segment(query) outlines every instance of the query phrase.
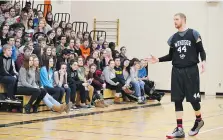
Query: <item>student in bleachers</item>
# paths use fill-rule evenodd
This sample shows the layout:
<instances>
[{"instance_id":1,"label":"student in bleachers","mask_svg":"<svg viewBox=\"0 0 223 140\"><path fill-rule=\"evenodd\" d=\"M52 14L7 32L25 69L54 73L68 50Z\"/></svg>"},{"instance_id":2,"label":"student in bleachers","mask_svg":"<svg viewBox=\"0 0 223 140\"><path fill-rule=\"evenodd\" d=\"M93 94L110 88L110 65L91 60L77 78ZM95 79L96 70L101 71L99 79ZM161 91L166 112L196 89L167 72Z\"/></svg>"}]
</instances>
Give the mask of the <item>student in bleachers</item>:
<instances>
[{"instance_id":1,"label":"student in bleachers","mask_svg":"<svg viewBox=\"0 0 223 140\"><path fill-rule=\"evenodd\" d=\"M103 45L104 41L105 41L103 37L99 37L98 42L97 48L96 49L100 51L105 49L105 47Z\"/></svg>"},{"instance_id":2,"label":"student in bleachers","mask_svg":"<svg viewBox=\"0 0 223 140\"><path fill-rule=\"evenodd\" d=\"M164 94L160 92L160 93L156 91L155 90L154 82L149 80L148 73L146 69L146 68L148 65L146 61L142 59L140 62L140 69L138 74L139 80L141 80L145 83L144 87L145 91L145 94L148 95L148 98L153 100L157 100L160 101L161 99L164 95Z\"/></svg>"},{"instance_id":3,"label":"student in bleachers","mask_svg":"<svg viewBox=\"0 0 223 140\"><path fill-rule=\"evenodd\" d=\"M51 57L52 57L52 48L50 46L46 46L43 50L43 53L41 57L43 62L45 61L43 60L46 60Z\"/></svg>"},{"instance_id":4,"label":"student in bleachers","mask_svg":"<svg viewBox=\"0 0 223 140\"><path fill-rule=\"evenodd\" d=\"M95 59L91 56L88 56L86 60L85 68L86 67L90 68L88 67L92 64L93 64Z\"/></svg>"},{"instance_id":5,"label":"student in bleachers","mask_svg":"<svg viewBox=\"0 0 223 140\"><path fill-rule=\"evenodd\" d=\"M87 39L91 45L91 43L92 39L89 32L84 32L83 35L83 40Z\"/></svg>"},{"instance_id":6,"label":"student in bleachers","mask_svg":"<svg viewBox=\"0 0 223 140\"><path fill-rule=\"evenodd\" d=\"M91 48L91 53L97 50L97 48L96 50L98 43L97 45L97 41L93 40L91 43L90 50Z\"/></svg>"},{"instance_id":7,"label":"student in bleachers","mask_svg":"<svg viewBox=\"0 0 223 140\"><path fill-rule=\"evenodd\" d=\"M28 18L28 22L27 25L28 23L27 27L28 28L24 31L29 34L28 35L31 39L33 37L34 33L33 21L34 20L30 18L29 20Z\"/></svg>"},{"instance_id":8,"label":"student in bleachers","mask_svg":"<svg viewBox=\"0 0 223 140\"><path fill-rule=\"evenodd\" d=\"M54 30L58 28L59 27L59 23L57 21L53 21L53 23L52 27Z\"/></svg>"},{"instance_id":9,"label":"student in bleachers","mask_svg":"<svg viewBox=\"0 0 223 140\"><path fill-rule=\"evenodd\" d=\"M21 7L20 2L15 2L15 4L14 4L16 16L19 16L21 11Z\"/></svg>"},{"instance_id":10,"label":"student in bleachers","mask_svg":"<svg viewBox=\"0 0 223 140\"><path fill-rule=\"evenodd\" d=\"M54 64L58 63L57 62L56 48L54 47L52 47L51 52L52 57L54 61ZM55 67L54 65L54 69L57 69Z\"/></svg>"},{"instance_id":11,"label":"student in bleachers","mask_svg":"<svg viewBox=\"0 0 223 140\"><path fill-rule=\"evenodd\" d=\"M65 21L61 21L59 24L59 26L62 30L63 34L65 32L66 24L66 22Z\"/></svg>"},{"instance_id":12,"label":"student in bleachers","mask_svg":"<svg viewBox=\"0 0 223 140\"><path fill-rule=\"evenodd\" d=\"M80 91L81 104L79 105L82 107L87 107L85 103L86 103L86 97L85 88L82 84L83 82L79 79L78 72L78 62L74 60L71 60L69 69L68 70L68 82L69 86L71 89L71 98L70 98L72 103L75 104L76 92L79 91ZM75 106L72 107L75 108Z\"/></svg>"},{"instance_id":13,"label":"student in bleachers","mask_svg":"<svg viewBox=\"0 0 223 140\"><path fill-rule=\"evenodd\" d=\"M57 56L60 56L62 52L62 50L63 50L67 47L65 46L66 42L66 36L64 35L62 35L59 37L60 43L56 48L57 48L56 53L57 51Z\"/></svg>"},{"instance_id":14,"label":"student in bleachers","mask_svg":"<svg viewBox=\"0 0 223 140\"><path fill-rule=\"evenodd\" d=\"M51 27L53 27L53 15L51 11L47 12L45 19L47 24Z\"/></svg>"},{"instance_id":15,"label":"student in bleachers","mask_svg":"<svg viewBox=\"0 0 223 140\"><path fill-rule=\"evenodd\" d=\"M67 63L69 62L70 50L66 49L65 49L63 50L62 51L62 52L60 56L57 56L56 70L59 70L60 68L61 63L69 64Z\"/></svg>"},{"instance_id":16,"label":"student in bleachers","mask_svg":"<svg viewBox=\"0 0 223 140\"><path fill-rule=\"evenodd\" d=\"M119 83L117 78L116 75L114 67L115 67L115 63L114 60L110 60L108 63L108 66L103 70L103 74L106 82L106 88L111 89L109 90L114 90L116 91L114 101L114 103L118 103L117 104L121 103L120 96L121 98L121 95L122 85Z\"/></svg>"},{"instance_id":17,"label":"student in bleachers","mask_svg":"<svg viewBox=\"0 0 223 140\"><path fill-rule=\"evenodd\" d=\"M17 69L19 70L23 64L25 58L27 58L31 55L32 51L27 45L23 48L23 52L25 53L20 53L17 58L16 63Z\"/></svg>"},{"instance_id":18,"label":"student in bleachers","mask_svg":"<svg viewBox=\"0 0 223 140\"><path fill-rule=\"evenodd\" d=\"M7 23L10 25L11 25L17 22L15 17L13 17L15 16L15 12L14 12L14 16L13 16L11 16L11 11L13 15L13 11L14 11L16 10L12 8L11 7L8 11L9 11L8 15L9 14L8 18L6 18Z\"/></svg>"},{"instance_id":19,"label":"student in bleachers","mask_svg":"<svg viewBox=\"0 0 223 140\"><path fill-rule=\"evenodd\" d=\"M17 53L17 57L18 56L20 52L19 53L19 49L21 46L21 39L17 38L19 39L15 39L15 46L17 51L16 55Z\"/></svg>"},{"instance_id":20,"label":"student in bleachers","mask_svg":"<svg viewBox=\"0 0 223 140\"><path fill-rule=\"evenodd\" d=\"M3 16L1 16L0 20L0 24L1 26L3 22L6 21L7 23L7 19L8 19L10 15L9 16L9 11L10 10L7 9L3 10ZM10 23L10 25L11 25L11 24Z\"/></svg>"},{"instance_id":21,"label":"student in bleachers","mask_svg":"<svg viewBox=\"0 0 223 140\"><path fill-rule=\"evenodd\" d=\"M80 47L81 44L79 39L76 39L75 42L74 51L75 57L81 56L82 54Z\"/></svg>"},{"instance_id":22,"label":"student in bleachers","mask_svg":"<svg viewBox=\"0 0 223 140\"><path fill-rule=\"evenodd\" d=\"M38 107L42 99L46 105L51 109L54 111L59 112L60 112L60 113L64 111L68 113L69 112L69 108L71 108L67 105L63 104L61 104L57 101L50 95L47 92L44 88L40 87L40 82L39 65L39 60L37 56L36 55L32 55L34 63L33 61L33 67L35 71L35 80L36 84L41 91L41 94L34 104L33 107L33 112L36 113L38 112Z\"/></svg>"},{"instance_id":23,"label":"student in bleachers","mask_svg":"<svg viewBox=\"0 0 223 140\"><path fill-rule=\"evenodd\" d=\"M53 74L53 69L52 69L54 64L52 63L54 62L52 58L49 58L43 62L43 67L41 67L40 72L40 79L41 85L45 88L48 93L54 97L57 101L61 102L62 98L64 94L59 90L61 89L53 86L54 81Z\"/></svg>"},{"instance_id":24,"label":"student in bleachers","mask_svg":"<svg viewBox=\"0 0 223 140\"><path fill-rule=\"evenodd\" d=\"M16 16L16 11L15 7L11 7L9 10L11 19L12 18L15 18Z\"/></svg>"},{"instance_id":25,"label":"student in bleachers","mask_svg":"<svg viewBox=\"0 0 223 140\"><path fill-rule=\"evenodd\" d=\"M85 93L86 95L90 95L92 98L93 93L93 89L92 89L93 87L89 85L91 84L88 84L92 82L92 79L87 80L87 76L89 72L89 67L85 66L87 67L84 67L84 60L81 56L79 57L78 58L78 67L79 65L78 72L78 76L81 82L85 89Z\"/></svg>"},{"instance_id":26,"label":"student in bleachers","mask_svg":"<svg viewBox=\"0 0 223 140\"><path fill-rule=\"evenodd\" d=\"M11 36L7 38L7 44L12 47L12 53L11 57L14 62L16 61L17 57L17 51L15 45L15 41L14 37L11 37ZM2 50L4 49L0 48L0 54L4 51Z\"/></svg>"},{"instance_id":27,"label":"student in bleachers","mask_svg":"<svg viewBox=\"0 0 223 140\"><path fill-rule=\"evenodd\" d=\"M130 71L131 83L135 91L135 94L138 98L138 103L140 104L144 104L146 99L145 96L145 92L144 87L145 83L141 80L138 77L138 71L140 68L140 61L138 60L133 60L135 61L131 63L133 64L129 66L131 66Z\"/></svg>"},{"instance_id":28,"label":"student in bleachers","mask_svg":"<svg viewBox=\"0 0 223 140\"><path fill-rule=\"evenodd\" d=\"M37 17L33 19L34 25L34 27L37 27L39 24L40 18L41 20L44 16L43 17L43 13L40 9L38 12L37 10Z\"/></svg>"},{"instance_id":29,"label":"student in bleachers","mask_svg":"<svg viewBox=\"0 0 223 140\"><path fill-rule=\"evenodd\" d=\"M49 45L49 46L53 44L53 46L56 42L55 35L55 31L53 30L51 30L47 32L47 45Z\"/></svg>"},{"instance_id":30,"label":"student in bleachers","mask_svg":"<svg viewBox=\"0 0 223 140\"><path fill-rule=\"evenodd\" d=\"M0 42L1 40L0 45L2 46L6 44L7 44L7 39L9 30L9 26L5 25L3 26L1 26L0 31Z\"/></svg>"},{"instance_id":31,"label":"student in bleachers","mask_svg":"<svg viewBox=\"0 0 223 140\"><path fill-rule=\"evenodd\" d=\"M106 59L105 59L107 55L107 51L106 50L102 50L101 53L100 57L101 55L100 60L100 70L101 68L102 72L107 65Z\"/></svg>"},{"instance_id":32,"label":"student in bleachers","mask_svg":"<svg viewBox=\"0 0 223 140\"><path fill-rule=\"evenodd\" d=\"M75 50L74 49L75 43L75 39L70 39L69 42L69 44L67 48L68 49L74 52Z\"/></svg>"},{"instance_id":33,"label":"student in bleachers","mask_svg":"<svg viewBox=\"0 0 223 140\"><path fill-rule=\"evenodd\" d=\"M86 39L83 41L83 45L80 46L81 54L82 52L82 56L85 60L89 55L90 57L90 52L89 43L88 39Z\"/></svg>"},{"instance_id":34,"label":"student in bleachers","mask_svg":"<svg viewBox=\"0 0 223 140\"><path fill-rule=\"evenodd\" d=\"M88 77L88 76L90 72L90 71L89 67L85 67L85 71L84 75L85 79L86 82L82 84L85 86L86 98L86 104L88 107L89 108L93 107L91 103L92 103L92 100L94 92L94 88L91 84L93 79Z\"/></svg>"},{"instance_id":35,"label":"student in bleachers","mask_svg":"<svg viewBox=\"0 0 223 140\"><path fill-rule=\"evenodd\" d=\"M101 70L100 63L101 63L100 56L99 57L100 52L97 50L96 50L92 52L92 56L94 59L94 64L96 64L97 68L97 70Z\"/></svg>"},{"instance_id":36,"label":"student in bleachers","mask_svg":"<svg viewBox=\"0 0 223 140\"><path fill-rule=\"evenodd\" d=\"M16 99L15 94L17 87L17 77L15 72L14 71L13 65L13 61L11 57L12 53L12 46L5 44L2 49L3 49L3 54L4 55L0 56L0 83L4 84L5 86L6 92L7 90L6 97L6 101L12 101L19 102L17 98Z\"/></svg>"},{"instance_id":37,"label":"student in bleachers","mask_svg":"<svg viewBox=\"0 0 223 140\"><path fill-rule=\"evenodd\" d=\"M52 29L46 22L44 18L40 18L42 19L39 19L39 23L37 27L35 29L35 34L37 32L41 32L45 34L48 34L46 33Z\"/></svg>"},{"instance_id":38,"label":"student in bleachers","mask_svg":"<svg viewBox=\"0 0 223 140\"><path fill-rule=\"evenodd\" d=\"M108 48L108 44L109 45L107 41L105 41L104 40L103 45L105 49Z\"/></svg>"},{"instance_id":39,"label":"student in bleachers","mask_svg":"<svg viewBox=\"0 0 223 140\"><path fill-rule=\"evenodd\" d=\"M32 8L27 8L28 10L28 19L34 19L34 12Z\"/></svg>"},{"instance_id":40,"label":"student in bleachers","mask_svg":"<svg viewBox=\"0 0 223 140\"><path fill-rule=\"evenodd\" d=\"M65 28L67 29L71 29L72 31L72 24L71 23L67 23Z\"/></svg>"},{"instance_id":41,"label":"student in bleachers","mask_svg":"<svg viewBox=\"0 0 223 140\"><path fill-rule=\"evenodd\" d=\"M76 40L76 34L74 30L71 30L71 34L70 38Z\"/></svg>"},{"instance_id":42,"label":"student in bleachers","mask_svg":"<svg viewBox=\"0 0 223 140\"><path fill-rule=\"evenodd\" d=\"M69 103L70 103L70 98L71 90L68 85L67 78L67 64L62 62L60 65L60 69L59 70L54 72L54 85L55 87L59 87L61 91L61 92L66 93L65 98L66 103L69 107L69 111L71 106Z\"/></svg>"},{"instance_id":43,"label":"student in bleachers","mask_svg":"<svg viewBox=\"0 0 223 140\"><path fill-rule=\"evenodd\" d=\"M64 33L67 39L67 43L69 43L71 36L71 29L69 28L65 28L65 32Z\"/></svg>"},{"instance_id":44,"label":"student in bleachers","mask_svg":"<svg viewBox=\"0 0 223 140\"><path fill-rule=\"evenodd\" d=\"M126 46L125 48L124 46L120 48L120 55L121 61L122 63L124 59L127 59L126 54Z\"/></svg>"},{"instance_id":45,"label":"student in bleachers","mask_svg":"<svg viewBox=\"0 0 223 140\"><path fill-rule=\"evenodd\" d=\"M103 96L101 93L101 90L107 87L106 86L106 85L102 79L98 76L96 72L96 68L97 68L95 64L91 64L89 68L90 68L90 71L87 77L89 79L93 79L91 84L94 88L94 92L95 90L92 100L94 106L95 104L95 107L103 107L108 106L104 103Z\"/></svg>"},{"instance_id":46,"label":"student in bleachers","mask_svg":"<svg viewBox=\"0 0 223 140\"><path fill-rule=\"evenodd\" d=\"M116 75L116 78L121 85L122 85L122 90L125 92L122 92L122 94L125 100L128 101L129 101L127 97L126 98L125 94L131 94L134 92L129 89L129 87L130 81L127 77L126 80L123 74L123 68L121 66L121 62L119 57L115 57L117 58L114 58L115 63L115 67L114 67Z\"/></svg>"},{"instance_id":47,"label":"student in bleachers","mask_svg":"<svg viewBox=\"0 0 223 140\"><path fill-rule=\"evenodd\" d=\"M31 95L31 97L28 103L24 106L25 110L26 113L30 113L30 111L35 100L40 96L41 92L37 85L36 86L35 77L35 69L33 69L33 57L28 57L24 59L23 66L20 68L19 73L18 84L17 91L16 95Z\"/></svg>"},{"instance_id":48,"label":"student in bleachers","mask_svg":"<svg viewBox=\"0 0 223 140\"><path fill-rule=\"evenodd\" d=\"M81 44L83 43L83 33L80 31L78 31L77 34L77 39L79 39Z\"/></svg>"},{"instance_id":49,"label":"student in bleachers","mask_svg":"<svg viewBox=\"0 0 223 140\"><path fill-rule=\"evenodd\" d=\"M23 8L21 12L21 14L19 18L17 18L17 22L22 23L25 27L25 29L27 29L28 17L28 10L25 8Z\"/></svg>"},{"instance_id":50,"label":"student in bleachers","mask_svg":"<svg viewBox=\"0 0 223 140\"><path fill-rule=\"evenodd\" d=\"M19 55L20 53L24 53L24 51L23 51L25 46L26 46L31 50L32 50L31 54L33 52L34 48L33 42L31 41L29 41L27 42L22 46L20 47L18 51L19 51Z\"/></svg>"},{"instance_id":51,"label":"student in bleachers","mask_svg":"<svg viewBox=\"0 0 223 140\"><path fill-rule=\"evenodd\" d=\"M119 53L116 49L115 51L116 44L114 42L110 42L109 44L109 48L110 48L112 52L112 56L113 58L117 57L121 57L116 54L120 54ZM122 62L122 61L121 60L121 62Z\"/></svg>"}]
</instances>

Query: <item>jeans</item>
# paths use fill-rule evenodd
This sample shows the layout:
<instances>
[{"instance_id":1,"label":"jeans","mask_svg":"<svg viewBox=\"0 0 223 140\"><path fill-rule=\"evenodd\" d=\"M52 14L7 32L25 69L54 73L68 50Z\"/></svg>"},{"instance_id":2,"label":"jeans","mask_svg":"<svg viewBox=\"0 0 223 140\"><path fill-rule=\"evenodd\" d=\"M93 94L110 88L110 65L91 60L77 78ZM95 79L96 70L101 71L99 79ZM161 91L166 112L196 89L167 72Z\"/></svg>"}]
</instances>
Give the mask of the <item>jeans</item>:
<instances>
[{"instance_id":1,"label":"jeans","mask_svg":"<svg viewBox=\"0 0 223 140\"><path fill-rule=\"evenodd\" d=\"M135 91L135 93L134 94L138 97L144 96L143 93L144 95L144 86L146 84L142 81L137 81L135 82L131 82L132 85ZM141 92L142 90L143 92Z\"/></svg>"},{"instance_id":2,"label":"jeans","mask_svg":"<svg viewBox=\"0 0 223 140\"><path fill-rule=\"evenodd\" d=\"M60 106L60 103L57 101L51 96L47 93L43 99L44 102L51 110L54 105L59 106Z\"/></svg>"},{"instance_id":3,"label":"jeans","mask_svg":"<svg viewBox=\"0 0 223 140\"><path fill-rule=\"evenodd\" d=\"M50 95L56 100L60 102L60 100L59 99L61 98L61 94L60 96L61 92L60 88L56 87L53 88L49 87L44 87L49 94Z\"/></svg>"},{"instance_id":4,"label":"jeans","mask_svg":"<svg viewBox=\"0 0 223 140\"><path fill-rule=\"evenodd\" d=\"M17 78L16 78L12 76L0 76L0 83L4 84L4 88L5 87L7 92L6 95L6 96L10 98L14 98L15 92L16 94L17 84Z\"/></svg>"},{"instance_id":5,"label":"jeans","mask_svg":"<svg viewBox=\"0 0 223 140\"><path fill-rule=\"evenodd\" d=\"M60 88L60 96L59 101L62 101L62 99L65 91L66 94L65 97L66 104L68 104L70 100L71 89L69 87L67 88L61 87L57 87Z\"/></svg>"},{"instance_id":6,"label":"jeans","mask_svg":"<svg viewBox=\"0 0 223 140\"><path fill-rule=\"evenodd\" d=\"M80 93L81 103L86 103L86 96L85 87L81 84L83 83L77 83L79 84L76 83L72 83L74 84L69 84L69 86L71 90L71 95L70 99L73 104L75 104L76 93L79 89Z\"/></svg>"}]
</instances>

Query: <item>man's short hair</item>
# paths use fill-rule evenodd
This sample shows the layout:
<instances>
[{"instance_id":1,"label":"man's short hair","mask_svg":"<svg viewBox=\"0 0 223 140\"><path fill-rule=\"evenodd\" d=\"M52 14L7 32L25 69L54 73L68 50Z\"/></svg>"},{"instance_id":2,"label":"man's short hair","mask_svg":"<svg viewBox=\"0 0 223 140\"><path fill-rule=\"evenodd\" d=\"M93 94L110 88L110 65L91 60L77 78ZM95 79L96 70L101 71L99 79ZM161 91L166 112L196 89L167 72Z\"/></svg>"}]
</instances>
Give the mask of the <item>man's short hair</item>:
<instances>
[{"instance_id":1,"label":"man's short hair","mask_svg":"<svg viewBox=\"0 0 223 140\"><path fill-rule=\"evenodd\" d=\"M180 16L180 18L184 19L186 23L186 15L183 13L176 13L175 16Z\"/></svg>"}]
</instances>

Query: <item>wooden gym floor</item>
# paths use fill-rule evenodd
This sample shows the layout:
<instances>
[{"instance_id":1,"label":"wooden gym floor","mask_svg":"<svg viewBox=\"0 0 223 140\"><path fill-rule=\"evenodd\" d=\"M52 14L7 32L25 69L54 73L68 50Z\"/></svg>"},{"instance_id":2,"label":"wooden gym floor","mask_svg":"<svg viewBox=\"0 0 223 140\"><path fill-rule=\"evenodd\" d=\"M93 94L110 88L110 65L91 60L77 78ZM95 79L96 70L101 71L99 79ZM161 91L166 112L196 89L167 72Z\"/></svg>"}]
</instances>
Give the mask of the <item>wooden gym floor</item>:
<instances>
[{"instance_id":1,"label":"wooden gym floor","mask_svg":"<svg viewBox=\"0 0 223 140\"><path fill-rule=\"evenodd\" d=\"M170 101L170 96L166 95L161 102L161 106L158 102L150 102L145 105L137 105L136 103L121 105L112 105L108 108L100 109L96 108L92 109L73 111L67 115L66 113L61 114L53 113L49 111L36 114L29 114L31 115L16 113L12 113L0 112L0 140L90 140L100 140L98 139L107 140L164 140L167 133L172 131L176 125L175 121L174 106ZM200 134L195 137L190 137L186 136L185 140L223 140L223 98L219 97L205 96L207 97L203 97L202 106L202 116L205 122L205 126L201 129ZM186 134L193 125L195 117L191 105L188 103L184 103L184 127Z\"/></svg>"}]
</instances>

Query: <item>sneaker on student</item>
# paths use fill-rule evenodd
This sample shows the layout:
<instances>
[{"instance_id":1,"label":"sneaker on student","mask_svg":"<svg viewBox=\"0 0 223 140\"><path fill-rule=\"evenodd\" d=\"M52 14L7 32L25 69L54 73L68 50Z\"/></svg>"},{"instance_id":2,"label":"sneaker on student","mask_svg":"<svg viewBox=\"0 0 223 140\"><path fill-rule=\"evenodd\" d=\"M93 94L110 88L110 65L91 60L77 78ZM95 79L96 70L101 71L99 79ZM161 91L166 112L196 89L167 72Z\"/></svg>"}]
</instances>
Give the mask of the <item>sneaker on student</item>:
<instances>
[{"instance_id":1,"label":"sneaker on student","mask_svg":"<svg viewBox=\"0 0 223 140\"><path fill-rule=\"evenodd\" d=\"M141 100L138 100L138 104L145 104L145 101Z\"/></svg>"},{"instance_id":2,"label":"sneaker on student","mask_svg":"<svg viewBox=\"0 0 223 140\"><path fill-rule=\"evenodd\" d=\"M188 135L190 136L194 136L198 134L200 129L203 127L204 123L204 121L202 120L198 121L196 120L193 127L189 132Z\"/></svg>"},{"instance_id":3,"label":"sneaker on student","mask_svg":"<svg viewBox=\"0 0 223 140\"><path fill-rule=\"evenodd\" d=\"M183 128L179 127L176 127L172 133L168 135L166 135L166 138L169 139L180 138L184 138L185 136L185 134Z\"/></svg>"},{"instance_id":4,"label":"sneaker on student","mask_svg":"<svg viewBox=\"0 0 223 140\"><path fill-rule=\"evenodd\" d=\"M82 108L88 108L88 105L84 104L86 103L81 103L80 106Z\"/></svg>"},{"instance_id":5,"label":"sneaker on student","mask_svg":"<svg viewBox=\"0 0 223 140\"><path fill-rule=\"evenodd\" d=\"M11 103L21 103L21 101L16 98L15 99L7 97L5 100L6 102Z\"/></svg>"}]
</instances>

